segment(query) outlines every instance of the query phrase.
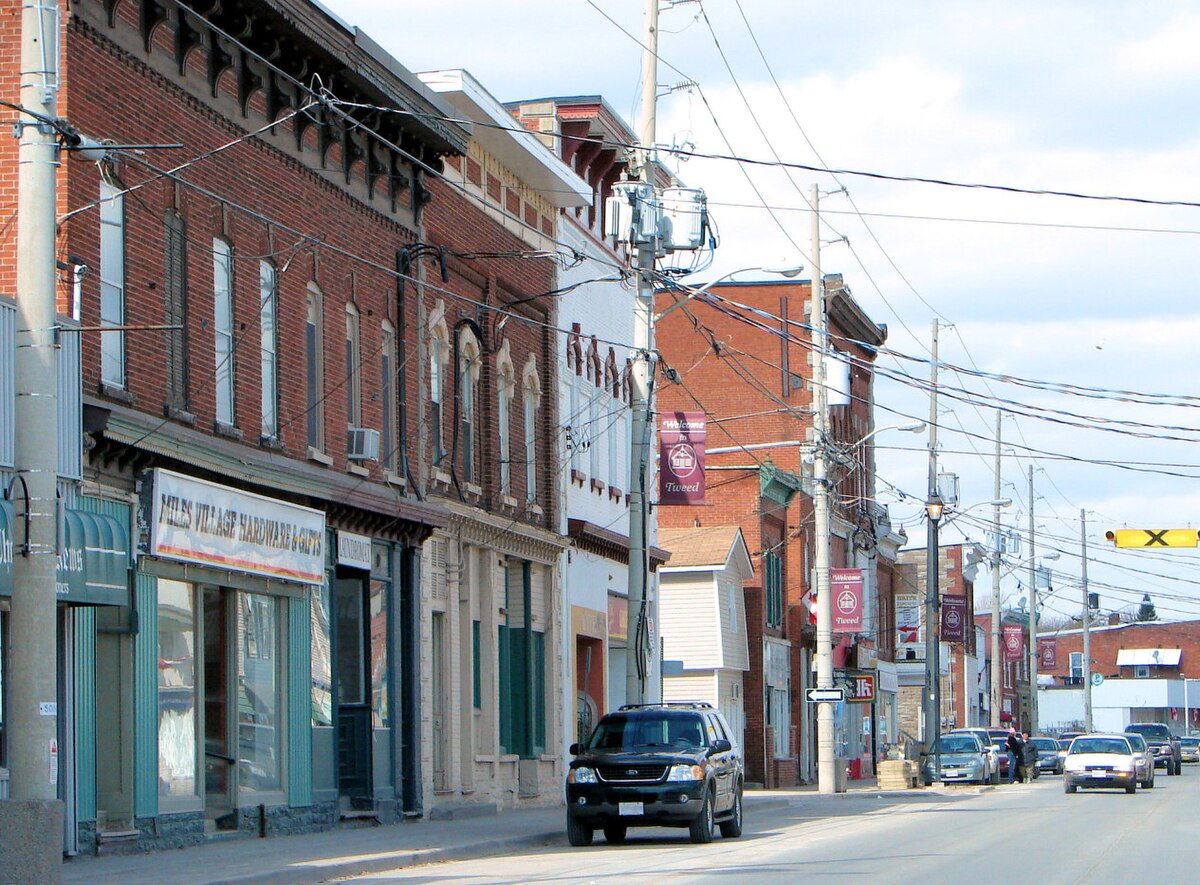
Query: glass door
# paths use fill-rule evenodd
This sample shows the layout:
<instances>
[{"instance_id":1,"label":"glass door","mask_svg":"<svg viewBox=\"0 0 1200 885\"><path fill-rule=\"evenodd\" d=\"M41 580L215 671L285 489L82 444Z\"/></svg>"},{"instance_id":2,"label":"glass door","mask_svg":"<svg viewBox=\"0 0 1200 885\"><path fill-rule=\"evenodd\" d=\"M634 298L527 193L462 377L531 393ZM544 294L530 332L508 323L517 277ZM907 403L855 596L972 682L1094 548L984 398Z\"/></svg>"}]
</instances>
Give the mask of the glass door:
<instances>
[{"instance_id":1,"label":"glass door","mask_svg":"<svg viewBox=\"0 0 1200 885\"><path fill-rule=\"evenodd\" d=\"M219 821L231 812L236 758L231 737L232 721L229 612L228 597L220 588L209 586L203 588L203 693L205 756L205 817Z\"/></svg>"},{"instance_id":2,"label":"glass door","mask_svg":"<svg viewBox=\"0 0 1200 885\"><path fill-rule=\"evenodd\" d=\"M350 797L368 797L371 792L371 765L372 713L370 704L368 614L366 606L366 583L363 577L336 577L334 587L335 641L338 717L338 772L340 793Z\"/></svg>"}]
</instances>

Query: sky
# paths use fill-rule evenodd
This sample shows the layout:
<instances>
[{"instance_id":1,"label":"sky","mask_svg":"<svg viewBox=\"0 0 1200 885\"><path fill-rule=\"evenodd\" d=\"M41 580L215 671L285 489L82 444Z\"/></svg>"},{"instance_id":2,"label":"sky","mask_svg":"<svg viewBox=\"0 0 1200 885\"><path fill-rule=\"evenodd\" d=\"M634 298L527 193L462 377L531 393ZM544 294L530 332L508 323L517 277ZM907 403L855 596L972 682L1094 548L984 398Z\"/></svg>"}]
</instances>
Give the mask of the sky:
<instances>
[{"instance_id":1,"label":"sky","mask_svg":"<svg viewBox=\"0 0 1200 885\"><path fill-rule=\"evenodd\" d=\"M1200 81L1200 6L1167 0L1149 5L1088 0L815 3L808 0L662 1L657 144L748 160L663 157L688 185L704 188L722 239L709 269L686 280L695 286L745 267L811 262L809 187L821 188L822 271L841 274L868 316L889 328L875 393L879 428L929 418L930 339L938 322L938 467L961 477L959 514L944 522L940 540L985 542L994 497L996 413L1001 411L1003 524L1025 536L1014 572L1003 579L1006 599L1018 599L1029 553L1030 468L1036 554L1057 553L1044 614L1074 614L1081 610L1081 538L1086 536L1089 581L1104 611L1133 607L1148 592L1163 619L1200 618L1200 550L1116 550L1103 533L1112 529L1200 526L1200 393L1194 356L1200 336L1200 116L1193 112ZM366 32L412 71L465 68L502 102L554 95L599 94L638 130L644 0L523 0L507 3L466 0L322 0L327 9ZM882 430L876 439L880 496L915 547L924 544L928 438ZM980 571L976 597L990 599L991 578Z\"/></svg>"}]
</instances>

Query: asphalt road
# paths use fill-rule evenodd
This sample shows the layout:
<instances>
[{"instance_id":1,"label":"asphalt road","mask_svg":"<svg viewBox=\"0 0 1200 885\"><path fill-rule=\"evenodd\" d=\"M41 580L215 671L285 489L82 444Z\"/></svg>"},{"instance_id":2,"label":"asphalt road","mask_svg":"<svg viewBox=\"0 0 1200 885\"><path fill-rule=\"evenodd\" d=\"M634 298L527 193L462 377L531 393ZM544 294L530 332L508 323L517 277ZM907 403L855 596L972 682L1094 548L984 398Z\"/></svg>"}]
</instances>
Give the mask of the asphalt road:
<instances>
[{"instance_id":1,"label":"asphalt road","mask_svg":"<svg viewBox=\"0 0 1200 885\"><path fill-rule=\"evenodd\" d=\"M1122 791L1086 791L1064 795L1061 777L1044 776L1033 784L1004 786L985 791L965 787L944 792L812 798L753 818L747 813L744 837L692 846L684 830L631 830L627 844L608 847L599 832L594 846L580 850L563 845L484 860L419 867L357 878L360 883L414 882L433 883L572 883L727 882L810 879L848 882L988 885L992 883L1063 883L1164 885L1200 881L1200 839L1196 838L1200 766L1185 766L1183 777L1168 777L1160 769L1155 788L1127 795Z\"/></svg>"}]
</instances>

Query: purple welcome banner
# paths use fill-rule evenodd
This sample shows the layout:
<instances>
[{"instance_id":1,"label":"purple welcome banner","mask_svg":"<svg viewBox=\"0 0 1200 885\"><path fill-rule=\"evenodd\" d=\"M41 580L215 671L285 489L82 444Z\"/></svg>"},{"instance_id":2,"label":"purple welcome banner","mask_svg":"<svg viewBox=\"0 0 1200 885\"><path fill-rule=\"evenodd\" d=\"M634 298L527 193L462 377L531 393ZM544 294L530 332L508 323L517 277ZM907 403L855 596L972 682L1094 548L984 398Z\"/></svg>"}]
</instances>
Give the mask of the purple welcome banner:
<instances>
[{"instance_id":1,"label":"purple welcome banner","mask_svg":"<svg viewBox=\"0 0 1200 885\"><path fill-rule=\"evenodd\" d=\"M660 420L659 443L660 447L659 500L660 505L699 505L704 503L705 493L704 459L706 432L706 415L702 412L677 412L663 412Z\"/></svg>"}]
</instances>

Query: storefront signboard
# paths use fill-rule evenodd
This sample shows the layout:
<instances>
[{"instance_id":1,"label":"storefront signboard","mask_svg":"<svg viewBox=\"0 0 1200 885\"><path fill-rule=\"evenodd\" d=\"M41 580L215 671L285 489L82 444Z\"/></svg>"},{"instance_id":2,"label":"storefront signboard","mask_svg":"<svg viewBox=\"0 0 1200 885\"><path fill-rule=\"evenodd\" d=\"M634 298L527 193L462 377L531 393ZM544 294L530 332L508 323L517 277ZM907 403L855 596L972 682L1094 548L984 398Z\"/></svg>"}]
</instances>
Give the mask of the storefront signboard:
<instances>
[{"instance_id":1,"label":"storefront signboard","mask_svg":"<svg viewBox=\"0 0 1200 885\"><path fill-rule=\"evenodd\" d=\"M370 571L372 564L372 542L370 537L338 529L336 534L337 542L337 565Z\"/></svg>"},{"instance_id":2,"label":"storefront signboard","mask_svg":"<svg viewBox=\"0 0 1200 885\"><path fill-rule=\"evenodd\" d=\"M278 579L320 585L324 580L325 517L321 511L284 502L157 468L153 472L149 555L209 566L227 568Z\"/></svg>"}]
</instances>

